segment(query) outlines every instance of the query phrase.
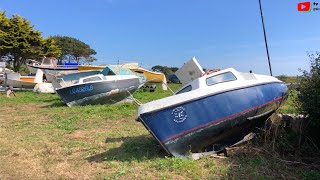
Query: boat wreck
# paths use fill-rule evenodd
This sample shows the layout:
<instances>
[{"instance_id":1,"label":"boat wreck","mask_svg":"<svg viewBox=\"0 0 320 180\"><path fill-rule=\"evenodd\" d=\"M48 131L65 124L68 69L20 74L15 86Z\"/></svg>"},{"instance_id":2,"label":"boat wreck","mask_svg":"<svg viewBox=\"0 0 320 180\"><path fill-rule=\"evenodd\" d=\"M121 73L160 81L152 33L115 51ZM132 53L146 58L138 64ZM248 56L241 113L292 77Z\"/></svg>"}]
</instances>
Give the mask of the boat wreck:
<instances>
[{"instance_id":1,"label":"boat wreck","mask_svg":"<svg viewBox=\"0 0 320 180\"><path fill-rule=\"evenodd\" d=\"M57 65L54 58L43 58L41 64L37 63L39 62L34 62L26 65L31 75L32 74L36 74L37 70L39 69L44 70L48 73L53 74L57 74L61 73L65 71L77 71L78 69L78 64L76 63L72 63L66 62L65 61L63 65Z\"/></svg>"},{"instance_id":2,"label":"boat wreck","mask_svg":"<svg viewBox=\"0 0 320 180\"><path fill-rule=\"evenodd\" d=\"M68 106L79 106L97 104L113 104L122 101L128 97L138 89L142 81L140 77L134 75L129 69L125 69L117 66L108 66L102 71L83 71L66 75L57 76L53 84L57 93L64 101Z\"/></svg>"},{"instance_id":3,"label":"boat wreck","mask_svg":"<svg viewBox=\"0 0 320 180\"><path fill-rule=\"evenodd\" d=\"M212 145L220 150L241 140L245 136L257 128L255 127L264 122L282 103L287 98L288 89L285 83L271 76L239 72L232 68L204 75L192 81L185 85L172 96L144 104L139 107L138 115L138 119L155 138L167 153L177 157L192 157L192 153L202 152L204 148Z\"/></svg>"},{"instance_id":4,"label":"boat wreck","mask_svg":"<svg viewBox=\"0 0 320 180\"><path fill-rule=\"evenodd\" d=\"M2 80L6 86L11 86L16 88L20 88L33 89L38 83L42 83L43 77L43 72L42 70L38 70L36 74L36 76L21 76L20 73L12 72L8 72L3 75L5 76L0 77L0 80Z\"/></svg>"}]
</instances>

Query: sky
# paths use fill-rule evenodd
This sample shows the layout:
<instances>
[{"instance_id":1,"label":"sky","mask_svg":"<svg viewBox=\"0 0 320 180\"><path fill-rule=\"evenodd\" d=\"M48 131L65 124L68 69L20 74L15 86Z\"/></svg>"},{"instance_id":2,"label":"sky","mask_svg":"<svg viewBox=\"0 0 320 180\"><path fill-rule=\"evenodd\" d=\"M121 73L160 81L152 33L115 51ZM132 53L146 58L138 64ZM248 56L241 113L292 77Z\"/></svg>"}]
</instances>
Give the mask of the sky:
<instances>
[{"instance_id":1,"label":"sky","mask_svg":"<svg viewBox=\"0 0 320 180\"><path fill-rule=\"evenodd\" d=\"M157 65L181 67L183 63L194 57L198 60L202 67L207 69L216 68L222 69L232 67L240 71L247 72L251 69L254 73L269 74L269 70L260 15L258 0L227 1L207 0L77 0L0 0L0 11L6 11L8 17L18 14L28 19L33 24L34 28L42 32L44 37L52 35L58 35L74 37L90 45L98 53L95 57L99 60L94 64L110 63L138 62L147 69ZM297 12L297 4L301 1L293 0L261 0L273 74L278 75L298 75L302 73L297 69L308 69L309 64L307 52L320 51L320 10L307 13Z\"/></svg>"}]
</instances>

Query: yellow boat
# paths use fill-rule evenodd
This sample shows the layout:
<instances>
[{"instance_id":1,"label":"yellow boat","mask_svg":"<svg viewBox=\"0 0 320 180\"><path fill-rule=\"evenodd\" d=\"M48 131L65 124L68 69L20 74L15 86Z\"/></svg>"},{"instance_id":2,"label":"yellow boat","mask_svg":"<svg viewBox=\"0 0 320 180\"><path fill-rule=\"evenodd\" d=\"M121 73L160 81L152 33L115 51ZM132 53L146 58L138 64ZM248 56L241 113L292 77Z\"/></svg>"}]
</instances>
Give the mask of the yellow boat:
<instances>
[{"instance_id":1,"label":"yellow boat","mask_svg":"<svg viewBox=\"0 0 320 180\"><path fill-rule=\"evenodd\" d=\"M131 70L131 71L142 74L146 76L147 80L148 81L152 83L160 83L164 82L165 83L167 82L166 79L165 75L163 73L150 71L140 67L140 68L129 69Z\"/></svg>"},{"instance_id":2,"label":"yellow boat","mask_svg":"<svg viewBox=\"0 0 320 180\"><path fill-rule=\"evenodd\" d=\"M105 69L107 65L79 65L78 67L78 71L82 71L95 70L101 70Z\"/></svg>"}]
</instances>

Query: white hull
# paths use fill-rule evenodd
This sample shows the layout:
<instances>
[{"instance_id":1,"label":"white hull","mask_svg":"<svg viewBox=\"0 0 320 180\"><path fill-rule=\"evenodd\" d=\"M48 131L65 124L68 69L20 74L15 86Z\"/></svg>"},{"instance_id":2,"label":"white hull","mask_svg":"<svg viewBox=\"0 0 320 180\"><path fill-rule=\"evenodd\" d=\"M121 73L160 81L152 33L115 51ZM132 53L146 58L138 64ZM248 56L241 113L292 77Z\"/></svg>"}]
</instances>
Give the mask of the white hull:
<instances>
[{"instance_id":1,"label":"white hull","mask_svg":"<svg viewBox=\"0 0 320 180\"><path fill-rule=\"evenodd\" d=\"M39 83L37 84L36 84L33 90L33 92L40 93L55 93L55 91L52 85L52 83Z\"/></svg>"},{"instance_id":2,"label":"white hull","mask_svg":"<svg viewBox=\"0 0 320 180\"><path fill-rule=\"evenodd\" d=\"M37 83L33 82L27 82L19 80L17 80L7 79L7 82L6 82L8 86L10 86L20 88L34 88Z\"/></svg>"},{"instance_id":3,"label":"white hull","mask_svg":"<svg viewBox=\"0 0 320 180\"><path fill-rule=\"evenodd\" d=\"M53 82L56 78L55 76L59 74L64 74L75 73L79 71L62 70L44 70L44 71L46 78L47 82Z\"/></svg>"}]
</instances>

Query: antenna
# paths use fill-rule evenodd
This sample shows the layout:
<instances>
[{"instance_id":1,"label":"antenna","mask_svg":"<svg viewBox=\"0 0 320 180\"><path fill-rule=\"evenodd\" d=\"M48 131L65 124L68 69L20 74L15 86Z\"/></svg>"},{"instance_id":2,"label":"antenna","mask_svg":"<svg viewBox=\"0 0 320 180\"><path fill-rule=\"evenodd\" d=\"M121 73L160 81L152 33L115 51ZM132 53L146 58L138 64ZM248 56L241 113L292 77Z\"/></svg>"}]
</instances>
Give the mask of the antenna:
<instances>
[{"instance_id":1,"label":"antenna","mask_svg":"<svg viewBox=\"0 0 320 180\"><path fill-rule=\"evenodd\" d=\"M272 77L272 72L270 59L269 54L267 41L265 29L263 15L262 13L261 0L259 0L260 12L262 23L264 35L265 44L266 48L267 55L269 66L270 74Z\"/></svg>"}]
</instances>

